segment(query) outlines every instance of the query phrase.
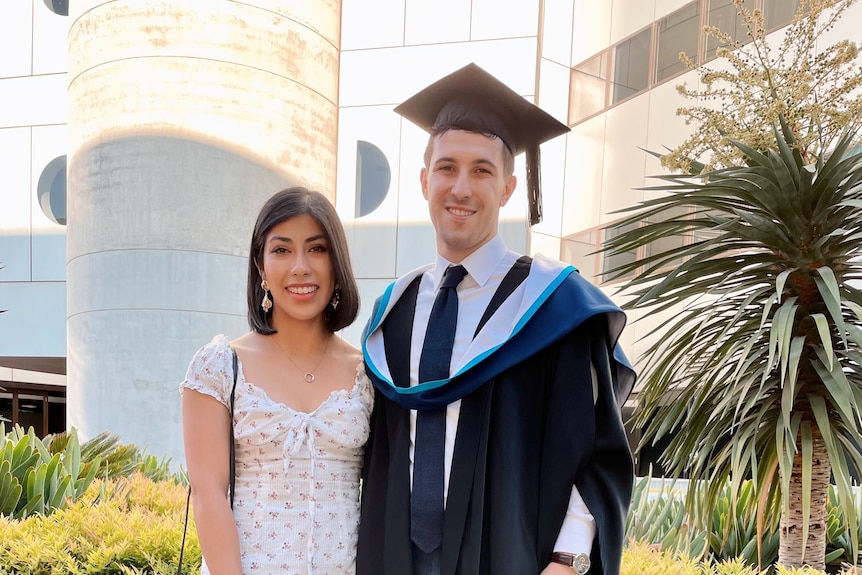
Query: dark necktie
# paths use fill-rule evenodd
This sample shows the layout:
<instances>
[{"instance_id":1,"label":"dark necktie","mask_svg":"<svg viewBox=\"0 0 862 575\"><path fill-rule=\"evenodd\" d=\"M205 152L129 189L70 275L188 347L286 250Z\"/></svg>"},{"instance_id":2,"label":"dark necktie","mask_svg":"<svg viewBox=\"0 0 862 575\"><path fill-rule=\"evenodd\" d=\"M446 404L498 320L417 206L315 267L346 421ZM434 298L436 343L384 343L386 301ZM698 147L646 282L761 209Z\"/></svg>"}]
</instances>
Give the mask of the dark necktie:
<instances>
[{"instance_id":1,"label":"dark necktie","mask_svg":"<svg viewBox=\"0 0 862 575\"><path fill-rule=\"evenodd\" d=\"M444 468L446 407L441 409L417 411L411 507L411 538L415 545L425 553L430 553L439 547L442 541L444 506ZM440 288L435 299L430 315L419 364L419 383L448 378L457 320L458 298L455 288L468 272L460 265L447 268Z\"/></svg>"}]
</instances>

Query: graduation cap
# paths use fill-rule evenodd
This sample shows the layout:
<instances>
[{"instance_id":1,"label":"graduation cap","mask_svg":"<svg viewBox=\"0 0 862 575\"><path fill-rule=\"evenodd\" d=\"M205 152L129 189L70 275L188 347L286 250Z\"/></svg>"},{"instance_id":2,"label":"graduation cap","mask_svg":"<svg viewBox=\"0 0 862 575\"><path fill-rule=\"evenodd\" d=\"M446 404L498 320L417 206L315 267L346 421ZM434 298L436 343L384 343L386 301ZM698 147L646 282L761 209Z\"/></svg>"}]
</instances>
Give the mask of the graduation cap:
<instances>
[{"instance_id":1,"label":"graduation cap","mask_svg":"<svg viewBox=\"0 0 862 575\"><path fill-rule=\"evenodd\" d=\"M395 108L396 112L433 135L453 129L495 135L504 143L514 156L522 152L526 152L526 170L531 226L541 221L541 205L539 144L569 131L569 128L535 105L475 64L471 63L425 88Z\"/></svg>"}]
</instances>

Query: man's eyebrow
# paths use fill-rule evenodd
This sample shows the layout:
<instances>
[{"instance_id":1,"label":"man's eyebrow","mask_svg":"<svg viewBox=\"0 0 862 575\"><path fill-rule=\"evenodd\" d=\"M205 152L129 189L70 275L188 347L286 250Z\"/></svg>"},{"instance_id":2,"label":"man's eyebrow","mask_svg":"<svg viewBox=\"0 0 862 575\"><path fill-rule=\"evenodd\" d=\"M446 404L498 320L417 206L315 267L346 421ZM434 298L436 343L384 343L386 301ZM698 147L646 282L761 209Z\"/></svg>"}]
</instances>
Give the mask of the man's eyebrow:
<instances>
[{"instance_id":1,"label":"man's eyebrow","mask_svg":"<svg viewBox=\"0 0 862 575\"><path fill-rule=\"evenodd\" d=\"M492 160L485 158L480 158L471 162L472 165L480 165L478 164L493 166L491 167L496 167L496 164ZM434 161L435 165L442 162L455 162L456 160L450 157L441 157Z\"/></svg>"}]
</instances>

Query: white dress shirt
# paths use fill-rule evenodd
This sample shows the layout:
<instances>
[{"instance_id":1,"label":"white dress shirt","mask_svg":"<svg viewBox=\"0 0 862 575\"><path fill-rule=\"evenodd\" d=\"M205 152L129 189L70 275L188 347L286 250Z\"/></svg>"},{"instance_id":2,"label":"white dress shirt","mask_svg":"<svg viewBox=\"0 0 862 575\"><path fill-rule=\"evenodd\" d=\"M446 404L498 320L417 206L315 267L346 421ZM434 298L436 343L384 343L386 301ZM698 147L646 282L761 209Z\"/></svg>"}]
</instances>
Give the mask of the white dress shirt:
<instances>
[{"instance_id":1,"label":"white dress shirt","mask_svg":"<svg viewBox=\"0 0 862 575\"><path fill-rule=\"evenodd\" d=\"M459 301L457 325L449 373L453 373L462 367L464 353L472 339L481 318L502 280L519 256L508 250L498 235L461 261L468 273L456 289ZM589 554L596 531L594 519L579 493L577 488L573 486L567 513L556 542L555 551ZM415 318L428 318L445 271L452 264L438 254L435 265L423 274L418 291L415 314ZM444 474L444 501L448 494L448 485L460 410L460 400L447 405ZM410 380L411 386L417 385L420 358L428 322L419 320L414 322L411 341ZM413 469L416 423L416 410L410 410L410 440L409 453L411 482ZM509 334L501 334L501 341Z\"/></svg>"}]
</instances>

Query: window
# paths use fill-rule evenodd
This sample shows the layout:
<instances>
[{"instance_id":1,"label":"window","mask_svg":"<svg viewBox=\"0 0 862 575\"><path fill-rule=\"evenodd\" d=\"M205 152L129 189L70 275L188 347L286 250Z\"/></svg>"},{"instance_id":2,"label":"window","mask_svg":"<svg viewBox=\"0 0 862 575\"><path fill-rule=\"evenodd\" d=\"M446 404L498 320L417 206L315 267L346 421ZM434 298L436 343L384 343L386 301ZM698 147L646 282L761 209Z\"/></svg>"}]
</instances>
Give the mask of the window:
<instances>
[{"instance_id":1,"label":"window","mask_svg":"<svg viewBox=\"0 0 862 575\"><path fill-rule=\"evenodd\" d=\"M678 251L694 242L715 238L719 232L701 229L690 229L684 233L655 240L640 248L613 255L602 250L605 241L624 233L636 229L642 225L643 220L620 228L614 227L614 221L601 226L562 238L559 259L577 267L585 278L598 278L603 283L613 283L633 277L641 268L619 277L613 270L620 266L637 262L641 265L643 260L651 255L672 251ZM661 214L652 216L648 221L653 222L678 221L696 218L703 219L708 218L709 211L696 211L689 207L678 207ZM680 265L684 261L679 257L662 263L662 268L668 268Z\"/></svg>"},{"instance_id":2,"label":"window","mask_svg":"<svg viewBox=\"0 0 862 575\"><path fill-rule=\"evenodd\" d=\"M763 9L766 29L769 30L780 27L789 23L794 19L796 12L799 7L799 0L763 0Z\"/></svg>"},{"instance_id":3,"label":"window","mask_svg":"<svg viewBox=\"0 0 862 575\"><path fill-rule=\"evenodd\" d=\"M35 432L38 437L44 437L46 434L46 429L44 425L45 413L45 398L37 395L23 394L18 394L18 424L25 429L33 427Z\"/></svg>"},{"instance_id":4,"label":"window","mask_svg":"<svg viewBox=\"0 0 862 575\"><path fill-rule=\"evenodd\" d=\"M11 395L3 394L3 388L0 388L0 422L11 424L12 420L13 412L12 399ZM7 424L6 428L10 427Z\"/></svg>"},{"instance_id":5,"label":"window","mask_svg":"<svg viewBox=\"0 0 862 575\"><path fill-rule=\"evenodd\" d=\"M596 276L598 272L596 250L597 252L600 233L598 230L591 230L580 234L562 239L561 246L560 260L570 264L577 268L583 277L590 279Z\"/></svg>"},{"instance_id":6,"label":"window","mask_svg":"<svg viewBox=\"0 0 862 575\"><path fill-rule=\"evenodd\" d=\"M707 21L710 26L715 26L725 33L729 34L736 42L743 43L748 40L748 32L744 24L742 17L738 12L733 0L709 0ZM715 53L718 46L718 41L715 37L707 36L705 58L709 59L715 57ZM743 7L750 12L754 9L754 0L745 0Z\"/></svg>"},{"instance_id":7,"label":"window","mask_svg":"<svg viewBox=\"0 0 862 575\"><path fill-rule=\"evenodd\" d=\"M601 273L605 276L619 266L632 263L638 261L638 255L637 251L628 251L617 254L612 254L608 252L604 252ZM605 230L605 238L609 239L638 228L638 224L631 224L621 228L610 228ZM613 275L613 278L607 278L607 280L617 281L624 278L633 277L632 273L622 276Z\"/></svg>"},{"instance_id":8,"label":"window","mask_svg":"<svg viewBox=\"0 0 862 575\"><path fill-rule=\"evenodd\" d=\"M66 429L66 403L65 390L64 386L20 384L13 384L20 387L16 387L4 382L0 390L0 421L5 422L7 430L12 426L19 425L26 429L33 427L35 434L39 437L62 432Z\"/></svg>"},{"instance_id":9,"label":"window","mask_svg":"<svg viewBox=\"0 0 862 575\"><path fill-rule=\"evenodd\" d=\"M383 152L377 147L369 142L359 140L357 144L356 173L356 194L355 217L361 217L371 213L383 202L389 190L391 179L391 172L389 164Z\"/></svg>"},{"instance_id":10,"label":"window","mask_svg":"<svg viewBox=\"0 0 862 575\"><path fill-rule=\"evenodd\" d=\"M659 21L657 27L657 47L655 81L659 82L685 71L686 67L679 57L680 53L685 53L692 61L697 61L698 47L699 38L701 34L699 3L693 3Z\"/></svg>"},{"instance_id":11,"label":"window","mask_svg":"<svg viewBox=\"0 0 862 575\"><path fill-rule=\"evenodd\" d=\"M68 16L68 0L44 0L45 5L54 13L63 16Z\"/></svg>"},{"instance_id":12,"label":"window","mask_svg":"<svg viewBox=\"0 0 862 575\"><path fill-rule=\"evenodd\" d=\"M613 73L613 104L647 89L649 82L650 51L652 32L651 27L645 29L617 45L614 52Z\"/></svg>"},{"instance_id":13,"label":"window","mask_svg":"<svg viewBox=\"0 0 862 575\"><path fill-rule=\"evenodd\" d=\"M603 52L572 69L571 78L569 123L572 124L600 112L608 105L607 98L608 62L609 58L607 52Z\"/></svg>"},{"instance_id":14,"label":"window","mask_svg":"<svg viewBox=\"0 0 862 575\"><path fill-rule=\"evenodd\" d=\"M610 47L571 69L568 125L573 125L597 114L616 104L645 91L686 71L686 66L679 59L680 53L684 53L695 63L700 64L714 56L719 42L714 38L705 36L702 31L704 24L714 25L738 42L744 43L749 40L747 30L732 0L696 0L623 41ZM791 23L800 4L800 0L743 0L743 6L747 11L763 10L767 29L774 30Z\"/></svg>"},{"instance_id":15,"label":"window","mask_svg":"<svg viewBox=\"0 0 862 575\"><path fill-rule=\"evenodd\" d=\"M61 225L66 225L66 156L64 155L51 160L42 171L37 186L38 199L43 212L51 221Z\"/></svg>"},{"instance_id":16,"label":"window","mask_svg":"<svg viewBox=\"0 0 862 575\"><path fill-rule=\"evenodd\" d=\"M675 235L655 240L644 247L644 255L645 257L671 250L678 250L688 243L686 236L679 235ZM647 221L654 223L679 219L687 215L690 211L686 208L676 208L674 209L653 217ZM665 266L677 266L682 263L682 258L677 258L666 263Z\"/></svg>"}]
</instances>

